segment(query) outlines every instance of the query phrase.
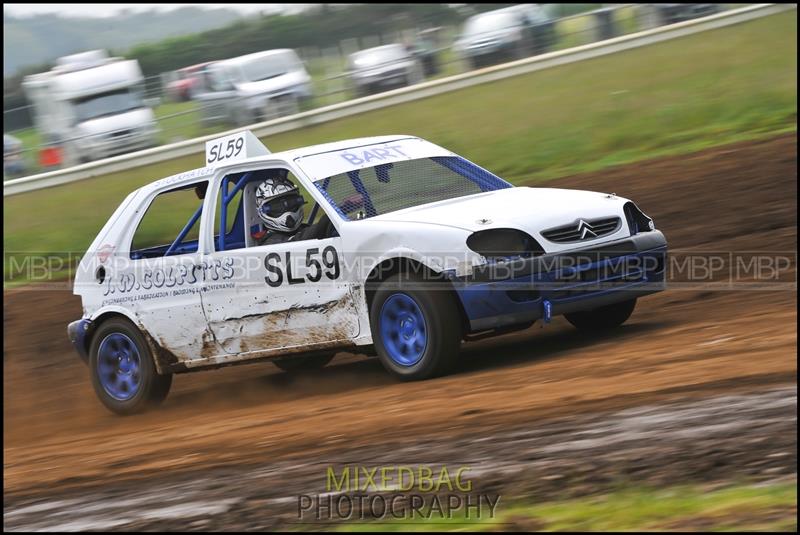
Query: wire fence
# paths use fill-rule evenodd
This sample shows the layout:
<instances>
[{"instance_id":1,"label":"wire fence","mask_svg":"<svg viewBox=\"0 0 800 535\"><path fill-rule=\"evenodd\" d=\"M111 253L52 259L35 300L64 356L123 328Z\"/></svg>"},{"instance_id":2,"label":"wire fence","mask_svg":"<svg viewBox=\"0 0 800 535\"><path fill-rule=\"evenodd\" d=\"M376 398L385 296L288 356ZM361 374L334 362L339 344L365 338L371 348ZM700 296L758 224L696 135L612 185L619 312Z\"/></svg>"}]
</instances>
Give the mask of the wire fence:
<instances>
[{"instance_id":1,"label":"wire fence","mask_svg":"<svg viewBox=\"0 0 800 535\"><path fill-rule=\"evenodd\" d=\"M199 94L195 100L183 100L168 83L176 78L170 73L148 76L144 82L144 102L153 109L158 129L150 145L160 145L211 134L239 126L342 102L368 94L462 73L486 66L592 43L711 13L699 12L668 13L652 4L624 4L557 19L549 23L536 25L483 54L458 45L456 27L415 28L363 38L347 39L327 48L302 48L297 51L311 79L312 96L307 99L276 99L268 106L258 108L257 113L249 113L248 98L235 96L229 92ZM44 155L53 145L32 127L4 132L18 138L20 145L4 152L4 180L69 166L79 162L73 160L49 161ZM374 78L367 84L347 59L355 52L392 43L411 45L413 63L389 76ZM124 134L105 145L108 151L103 157L130 151L126 142L132 139ZM4 125L9 123L7 114L32 112L30 105L4 111ZM60 140L60 144L79 142L89 136L74 136ZM733 6L724 4L711 4L717 12ZM370 65L370 71L379 71L392 65ZM143 148L134 143L128 143L132 150Z\"/></svg>"}]
</instances>

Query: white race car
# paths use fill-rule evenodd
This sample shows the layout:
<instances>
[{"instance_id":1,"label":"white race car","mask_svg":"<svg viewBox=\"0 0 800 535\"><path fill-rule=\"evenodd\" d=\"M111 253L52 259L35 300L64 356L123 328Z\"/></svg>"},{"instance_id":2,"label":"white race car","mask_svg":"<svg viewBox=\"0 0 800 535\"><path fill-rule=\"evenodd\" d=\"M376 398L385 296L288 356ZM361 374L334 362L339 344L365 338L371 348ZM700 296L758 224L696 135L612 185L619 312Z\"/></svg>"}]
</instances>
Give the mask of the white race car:
<instances>
[{"instance_id":1,"label":"white race car","mask_svg":"<svg viewBox=\"0 0 800 535\"><path fill-rule=\"evenodd\" d=\"M128 415L165 399L173 374L268 358L284 370L325 366L337 351L350 349L378 356L386 369L402 379L423 379L447 372L453 365L463 341L523 328L562 314L579 329L607 329L620 325L631 315L638 297L665 289L666 240L650 219L630 201L611 194L561 189L516 187L475 164L433 143L411 136L388 136L348 140L271 154L248 130L206 143L206 167L158 180L131 193L112 215L81 260L73 291L83 299L83 318L68 325L69 337L86 363L98 398L112 411ZM265 243L256 188L276 172L302 188L307 207L299 233L279 242ZM176 236L171 243L162 243L164 234Z\"/></svg>"}]
</instances>

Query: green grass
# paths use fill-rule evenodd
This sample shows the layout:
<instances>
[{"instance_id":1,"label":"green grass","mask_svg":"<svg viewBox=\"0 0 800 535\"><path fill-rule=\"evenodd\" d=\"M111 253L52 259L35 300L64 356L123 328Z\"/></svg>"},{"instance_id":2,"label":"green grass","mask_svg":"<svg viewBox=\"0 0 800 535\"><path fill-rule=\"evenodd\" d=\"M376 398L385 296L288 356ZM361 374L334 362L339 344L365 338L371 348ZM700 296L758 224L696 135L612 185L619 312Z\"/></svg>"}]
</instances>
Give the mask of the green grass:
<instances>
[{"instance_id":1,"label":"green grass","mask_svg":"<svg viewBox=\"0 0 800 535\"><path fill-rule=\"evenodd\" d=\"M22 130L11 132L11 134L19 139L22 143L24 149L40 146L40 136L37 130L31 127Z\"/></svg>"},{"instance_id":2,"label":"green grass","mask_svg":"<svg viewBox=\"0 0 800 535\"><path fill-rule=\"evenodd\" d=\"M159 141L162 145L206 135L215 131L210 127L202 128L201 123L201 113L196 102L190 101L186 102L163 102L153 110L160 129Z\"/></svg>"},{"instance_id":3,"label":"green grass","mask_svg":"<svg viewBox=\"0 0 800 535\"><path fill-rule=\"evenodd\" d=\"M426 523L419 518L406 522L367 522L342 526L341 531L428 531L433 529L445 531L493 531L499 528L504 530L567 531L655 531L664 530L687 531L746 531L753 530L796 531L797 488L795 483L783 483L766 486L737 485L708 492L697 486L683 486L664 489L634 488L620 490L609 494L584 498L533 504L521 502L505 503L501 497L496 509L497 517L469 521L464 516L443 520L436 516Z\"/></svg>"},{"instance_id":4,"label":"green grass","mask_svg":"<svg viewBox=\"0 0 800 535\"><path fill-rule=\"evenodd\" d=\"M797 97L797 13L790 12L591 60L489 83L263 139L272 151L355 137L396 133L418 135L450 149L516 183L529 183L661 155L686 153L712 146L796 129ZM131 190L157 179L202 165L201 153L191 156L39 191L4 198L4 247L6 251L80 251L87 247L112 212Z\"/></svg>"},{"instance_id":5,"label":"green grass","mask_svg":"<svg viewBox=\"0 0 800 535\"><path fill-rule=\"evenodd\" d=\"M157 141L166 144L228 130L232 125L218 124L202 126L200 109L197 102L187 102L177 103L164 101L153 109L161 131ZM337 54L313 57L306 62L307 71L311 75L314 98L303 106L303 110L343 102L356 96L344 77L337 76L345 71L345 60ZM557 24L557 41L553 49L560 50L593 42L596 34L593 27L596 23L592 15L587 14L561 21ZM439 53L440 73L427 79L433 80L465 72L471 67L456 54L452 48L444 48ZM25 158L32 170L37 172L38 149L42 138L34 127L10 132L21 140L26 151ZM625 6L615 10L614 19L618 35L623 35L637 31L639 24L636 6ZM442 43L453 43L457 37L459 29L455 27L447 27Z\"/></svg>"},{"instance_id":6,"label":"green grass","mask_svg":"<svg viewBox=\"0 0 800 535\"><path fill-rule=\"evenodd\" d=\"M592 21L590 16L578 16L559 22L556 26L557 38L556 49L560 50L586 44L593 41Z\"/></svg>"}]
</instances>

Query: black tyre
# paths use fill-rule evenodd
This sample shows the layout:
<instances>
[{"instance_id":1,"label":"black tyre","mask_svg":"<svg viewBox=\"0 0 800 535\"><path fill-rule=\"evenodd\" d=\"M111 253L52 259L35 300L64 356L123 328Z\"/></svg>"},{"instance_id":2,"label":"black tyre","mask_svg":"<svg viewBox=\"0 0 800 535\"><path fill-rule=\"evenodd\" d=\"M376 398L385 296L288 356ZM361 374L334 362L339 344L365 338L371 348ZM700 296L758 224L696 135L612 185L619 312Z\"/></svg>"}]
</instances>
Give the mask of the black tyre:
<instances>
[{"instance_id":1,"label":"black tyre","mask_svg":"<svg viewBox=\"0 0 800 535\"><path fill-rule=\"evenodd\" d=\"M166 375L157 375L154 386L150 396L150 405L155 407L161 404L167 397L171 387L173 376L171 373Z\"/></svg>"},{"instance_id":2,"label":"black tyre","mask_svg":"<svg viewBox=\"0 0 800 535\"><path fill-rule=\"evenodd\" d=\"M294 372L302 370L306 370L319 369L327 365L334 357L336 353L302 356L288 357L271 360L277 367L286 372Z\"/></svg>"},{"instance_id":3,"label":"black tyre","mask_svg":"<svg viewBox=\"0 0 800 535\"><path fill-rule=\"evenodd\" d=\"M636 305L636 299L630 300L601 307L593 310L576 312L565 314L566 319L574 326L579 329L589 331L601 331L614 328L623 324L632 314Z\"/></svg>"},{"instance_id":4,"label":"black tyre","mask_svg":"<svg viewBox=\"0 0 800 535\"><path fill-rule=\"evenodd\" d=\"M375 349L382 364L389 372L404 380L420 380L447 373L454 365L458 354L462 333L459 310L453 294L440 288L425 289L425 283L420 278L398 273L381 282L376 289L370 308L370 322Z\"/></svg>"},{"instance_id":5,"label":"black tyre","mask_svg":"<svg viewBox=\"0 0 800 535\"><path fill-rule=\"evenodd\" d=\"M160 403L167 397L172 381L172 375L158 375L151 352L141 332L130 321L120 318L114 318L102 323L94 334L90 347L89 371L93 387L100 401L112 412L122 415L135 414Z\"/></svg>"}]
</instances>

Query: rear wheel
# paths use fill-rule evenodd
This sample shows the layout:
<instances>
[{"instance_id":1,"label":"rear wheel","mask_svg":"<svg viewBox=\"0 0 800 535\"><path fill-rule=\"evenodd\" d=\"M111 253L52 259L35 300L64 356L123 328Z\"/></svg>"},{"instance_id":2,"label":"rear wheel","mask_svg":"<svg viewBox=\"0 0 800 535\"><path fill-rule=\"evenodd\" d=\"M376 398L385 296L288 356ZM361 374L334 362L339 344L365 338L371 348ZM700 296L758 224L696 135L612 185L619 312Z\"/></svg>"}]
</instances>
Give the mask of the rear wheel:
<instances>
[{"instance_id":1,"label":"rear wheel","mask_svg":"<svg viewBox=\"0 0 800 535\"><path fill-rule=\"evenodd\" d=\"M336 353L328 354L290 357L275 359L271 361L282 370L288 372L293 372L301 370L318 369L327 365L334 357Z\"/></svg>"},{"instance_id":2,"label":"rear wheel","mask_svg":"<svg viewBox=\"0 0 800 535\"><path fill-rule=\"evenodd\" d=\"M92 340L90 348L90 375L95 392L102 403L111 411L121 415L127 415L141 412L149 406L157 405L165 399L171 386L172 376L158 374L149 348L141 332L127 320L120 318L115 318L104 322L99 326Z\"/></svg>"},{"instance_id":3,"label":"rear wheel","mask_svg":"<svg viewBox=\"0 0 800 535\"><path fill-rule=\"evenodd\" d=\"M631 315L634 310L637 301L635 298L630 300L609 305L588 311L582 311L565 314L566 319L574 326L580 330L593 331L601 331L614 328L623 324Z\"/></svg>"},{"instance_id":4,"label":"rear wheel","mask_svg":"<svg viewBox=\"0 0 800 535\"><path fill-rule=\"evenodd\" d=\"M370 311L370 321L374 345L383 366L391 373L404 380L415 380L424 379L447 373L453 367L458 354L461 338L460 314L452 293L438 288L426 289L421 279L404 274L390 276L379 284L372 301Z\"/></svg>"}]
</instances>

